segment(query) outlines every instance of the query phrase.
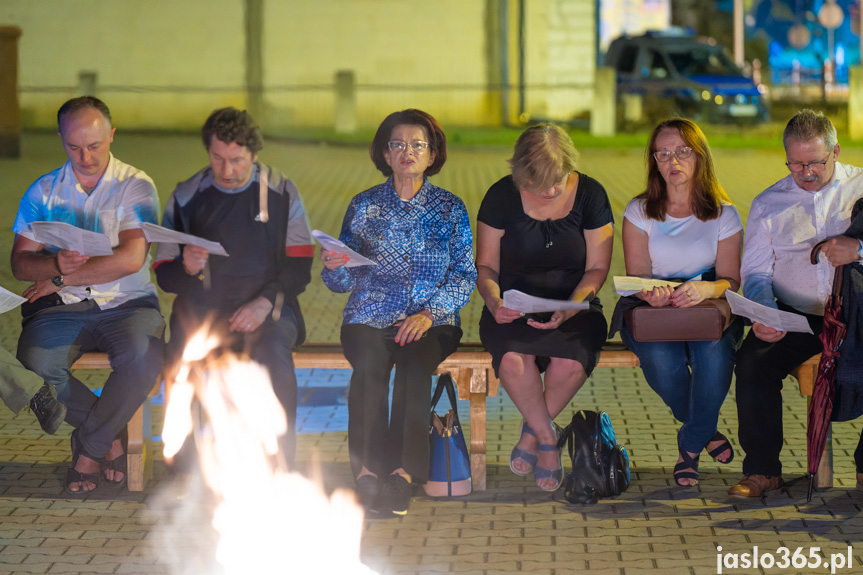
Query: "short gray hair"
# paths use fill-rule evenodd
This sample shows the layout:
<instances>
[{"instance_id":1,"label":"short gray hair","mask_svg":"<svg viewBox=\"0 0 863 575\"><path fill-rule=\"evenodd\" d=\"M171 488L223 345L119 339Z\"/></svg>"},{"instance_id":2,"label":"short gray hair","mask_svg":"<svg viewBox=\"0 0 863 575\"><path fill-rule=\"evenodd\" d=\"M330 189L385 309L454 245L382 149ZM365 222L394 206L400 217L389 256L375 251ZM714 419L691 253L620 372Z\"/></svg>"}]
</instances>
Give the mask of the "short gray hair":
<instances>
[{"instance_id":1,"label":"short gray hair","mask_svg":"<svg viewBox=\"0 0 863 575\"><path fill-rule=\"evenodd\" d=\"M783 134L783 144L785 144L791 139L801 142L806 142L815 140L820 138L824 141L827 149L832 151L838 143L838 139L836 130L832 122L821 112L816 112L810 109L804 109L797 113L787 124Z\"/></svg>"}]
</instances>

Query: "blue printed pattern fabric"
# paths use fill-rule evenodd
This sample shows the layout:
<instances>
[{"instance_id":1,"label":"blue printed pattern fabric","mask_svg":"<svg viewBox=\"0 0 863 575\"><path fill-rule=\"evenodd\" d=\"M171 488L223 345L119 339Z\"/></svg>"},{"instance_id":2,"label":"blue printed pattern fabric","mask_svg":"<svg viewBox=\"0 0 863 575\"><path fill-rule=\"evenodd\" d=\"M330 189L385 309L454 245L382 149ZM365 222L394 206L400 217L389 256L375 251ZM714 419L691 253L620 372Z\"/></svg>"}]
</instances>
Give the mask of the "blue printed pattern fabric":
<instances>
[{"instance_id":1,"label":"blue printed pattern fabric","mask_svg":"<svg viewBox=\"0 0 863 575\"><path fill-rule=\"evenodd\" d=\"M461 199L449 192L430 184L427 179L417 194L410 201L402 201L389 178L387 182L364 191L353 198L345 215L340 238L351 249L376 262L378 266L341 267L335 270L323 269L322 278L328 288L339 293L352 292L344 311L344 324L362 324L377 328L389 327L401 318L426 310L433 315L433 325L447 325L460 326L459 310L469 301L477 276L472 248L472 235L467 211Z\"/></svg>"}]
</instances>

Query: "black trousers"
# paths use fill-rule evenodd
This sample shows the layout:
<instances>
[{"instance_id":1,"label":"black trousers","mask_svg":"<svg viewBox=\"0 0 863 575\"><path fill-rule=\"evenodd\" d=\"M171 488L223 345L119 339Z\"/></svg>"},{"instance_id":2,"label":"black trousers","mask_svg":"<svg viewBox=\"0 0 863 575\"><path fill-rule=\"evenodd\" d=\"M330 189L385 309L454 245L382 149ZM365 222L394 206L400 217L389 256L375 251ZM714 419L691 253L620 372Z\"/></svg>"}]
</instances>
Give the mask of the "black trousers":
<instances>
[{"instance_id":1,"label":"black trousers","mask_svg":"<svg viewBox=\"0 0 863 575\"><path fill-rule=\"evenodd\" d=\"M206 322L211 320L210 333L218 336L222 344L213 354L219 355L225 353L245 354L249 359L262 365L268 370L274 394L284 409L287 419L287 433L278 441L288 467L294 467L296 451L297 380L293 362L292 351L297 339L297 321L289 306L284 306L277 322L270 315L259 328L251 333L230 332L228 319L231 313L218 314L215 310L210 316L200 310L182 309L175 305L171 319L171 337L167 345L168 363L176 368L188 339Z\"/></svg>"},{"instance_id":2,"label":"black trousers","mask_svg":"<svg viewBox=\"0 0 863 575\"><path fill-rule=\"evenodd\" d=\"M736 397L739 423L738 436L740 444L746 454L743 464L743 473L773 476L781 476L780 452L783 444L782 402L781 392L783 379L795 368L814 355L823 351L819 338L823 317L805 314L815 335L789 331L780 341L769 343L759 340L751 330L736 355ZM780 304L782 310L800 312Z\"/></svg>"},{"instance_id":3,"label":"black trousers","mask_svg":"<svg viewBox=\"0 0 863 575\"><path fill-rule=\"evenodd\" d=\"M354 478L359 474L363 466L378 476L384 476L402 467L416 483L426 483L429 471L429 425L432 373L443 360L456 350L463 331L455 326L433 326L420 341L401 346L387 336L388 331L359 324L344 324L341 329L341 340L344 352L353 369L350 385L348 404L349 413L348 434L350 460ZM396 366L391 410L388 404L389 382L393 364Z\"/></svg>"}]
</instances>

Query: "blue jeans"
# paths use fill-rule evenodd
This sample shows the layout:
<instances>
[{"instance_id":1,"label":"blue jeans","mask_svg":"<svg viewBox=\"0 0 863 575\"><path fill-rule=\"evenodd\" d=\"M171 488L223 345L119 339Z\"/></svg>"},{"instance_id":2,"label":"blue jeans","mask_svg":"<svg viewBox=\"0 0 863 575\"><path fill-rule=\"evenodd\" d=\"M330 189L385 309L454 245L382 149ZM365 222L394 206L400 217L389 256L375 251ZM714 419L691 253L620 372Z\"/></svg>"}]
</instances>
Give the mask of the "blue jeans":
<instances>
[{"instance_id":1,"label":"blue jeans","mask_svg":"<svg viewBox=\"0 0 863 575\"><path fill-rule=\"evenodd\" d=\"M45 309L25 320L18 345L18 358L24 366L33 371L56 389L58 399L67 406L66 422L75 427L81 450L89 457L99 460L110 450L112 443L147 397L162 369L165 325L155 296L133 299L113 309L102 310L91 300ZM73 376L69 367L81 354L90 351L107 352L113 370L106 381L100 397Z\"/></svg>"},{"instance_id":2,"label":"blue jeans","mask_svg":"<svg viewBox=\"0 0 863 575\"><path fill-rule=\"evenodd\" d=\"M733 371L736 351L742 341L743 321L738 318L725 331L719 340L699 342L636 342L625 325L621 331L622 341L638 356L647 383L662 399L671 410L675 418L683 424L678 434L678 445L689 453L700 453L717 431L719 412L730 387Z\"/></svg>"}]
</instances>

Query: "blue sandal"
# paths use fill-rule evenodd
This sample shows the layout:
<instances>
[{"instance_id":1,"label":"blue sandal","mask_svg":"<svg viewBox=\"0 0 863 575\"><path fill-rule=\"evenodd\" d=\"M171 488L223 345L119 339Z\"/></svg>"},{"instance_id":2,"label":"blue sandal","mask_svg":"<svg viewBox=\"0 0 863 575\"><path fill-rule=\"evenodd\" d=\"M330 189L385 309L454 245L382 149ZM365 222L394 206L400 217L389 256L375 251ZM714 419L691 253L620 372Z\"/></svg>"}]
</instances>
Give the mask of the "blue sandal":
<instances>
[{"instance_id":1,"label":"blue sandal","mask_svg":"<svg viewBox=\"0 0 863 575\"><path fill-rule=\"evenodd\" d=\"M563 479L562 453L556 442L552 444L538 444L537 449L538 452L557 452L558 458L558 466L554 468L548 468L537 465L534 468L534 478L539 489L549 492L554 492L561 486ZM540 481L551 480L555 482L553 487L544 487L540 485ZM553 424L555 432L556 438L560 437L560 429L557 425Z\"/></svg>"},{"instance_id":2,"label":"blue sandal","mask_svg":"<svg viewBox=\"0 0 863 575\"><path fill-rule=\"evenodd\" d=\"M727 437L719 431L707 442L709 443L717 441L722 441L724 442L712 450L708 451L708 454L716 461L721 464L728 464L732 462L734 458L734 451ZM731 455L726 461L722 461L716 458L727 450L730 451Z\"/></svg>"},{"instance_id":3,"label":"blue sandal","mask_svg":"<svg viewBox=\"0 0 863 575\"><path fill-rule=\"evenodd\" d=\"M521 476L525 476L531 473L536 465L538 458L537 454L520 448L517 445L512 451L510 457L510 470L516 475ZM530 428L523 418L522 423L519 441L526 434L536 437L535 433ZM521 471L514 467L513 462L519 460L529 465L531 467L525 471Z\"/></svg>"},{"instance_id":4,"label":"blue sandal","mask_svg":"<svg viewBox=\"0 0 863 575\"><path fill-rule=\"evenodd\" d=\"M699 455L692 457L678 444L679 455L683 460L675 465L673 473L676 485L683 487L690 487L697 485L698 479ZM690 485L680 483L680 479L693 479L697 483Z\"/></svg>"}]
</instances>

